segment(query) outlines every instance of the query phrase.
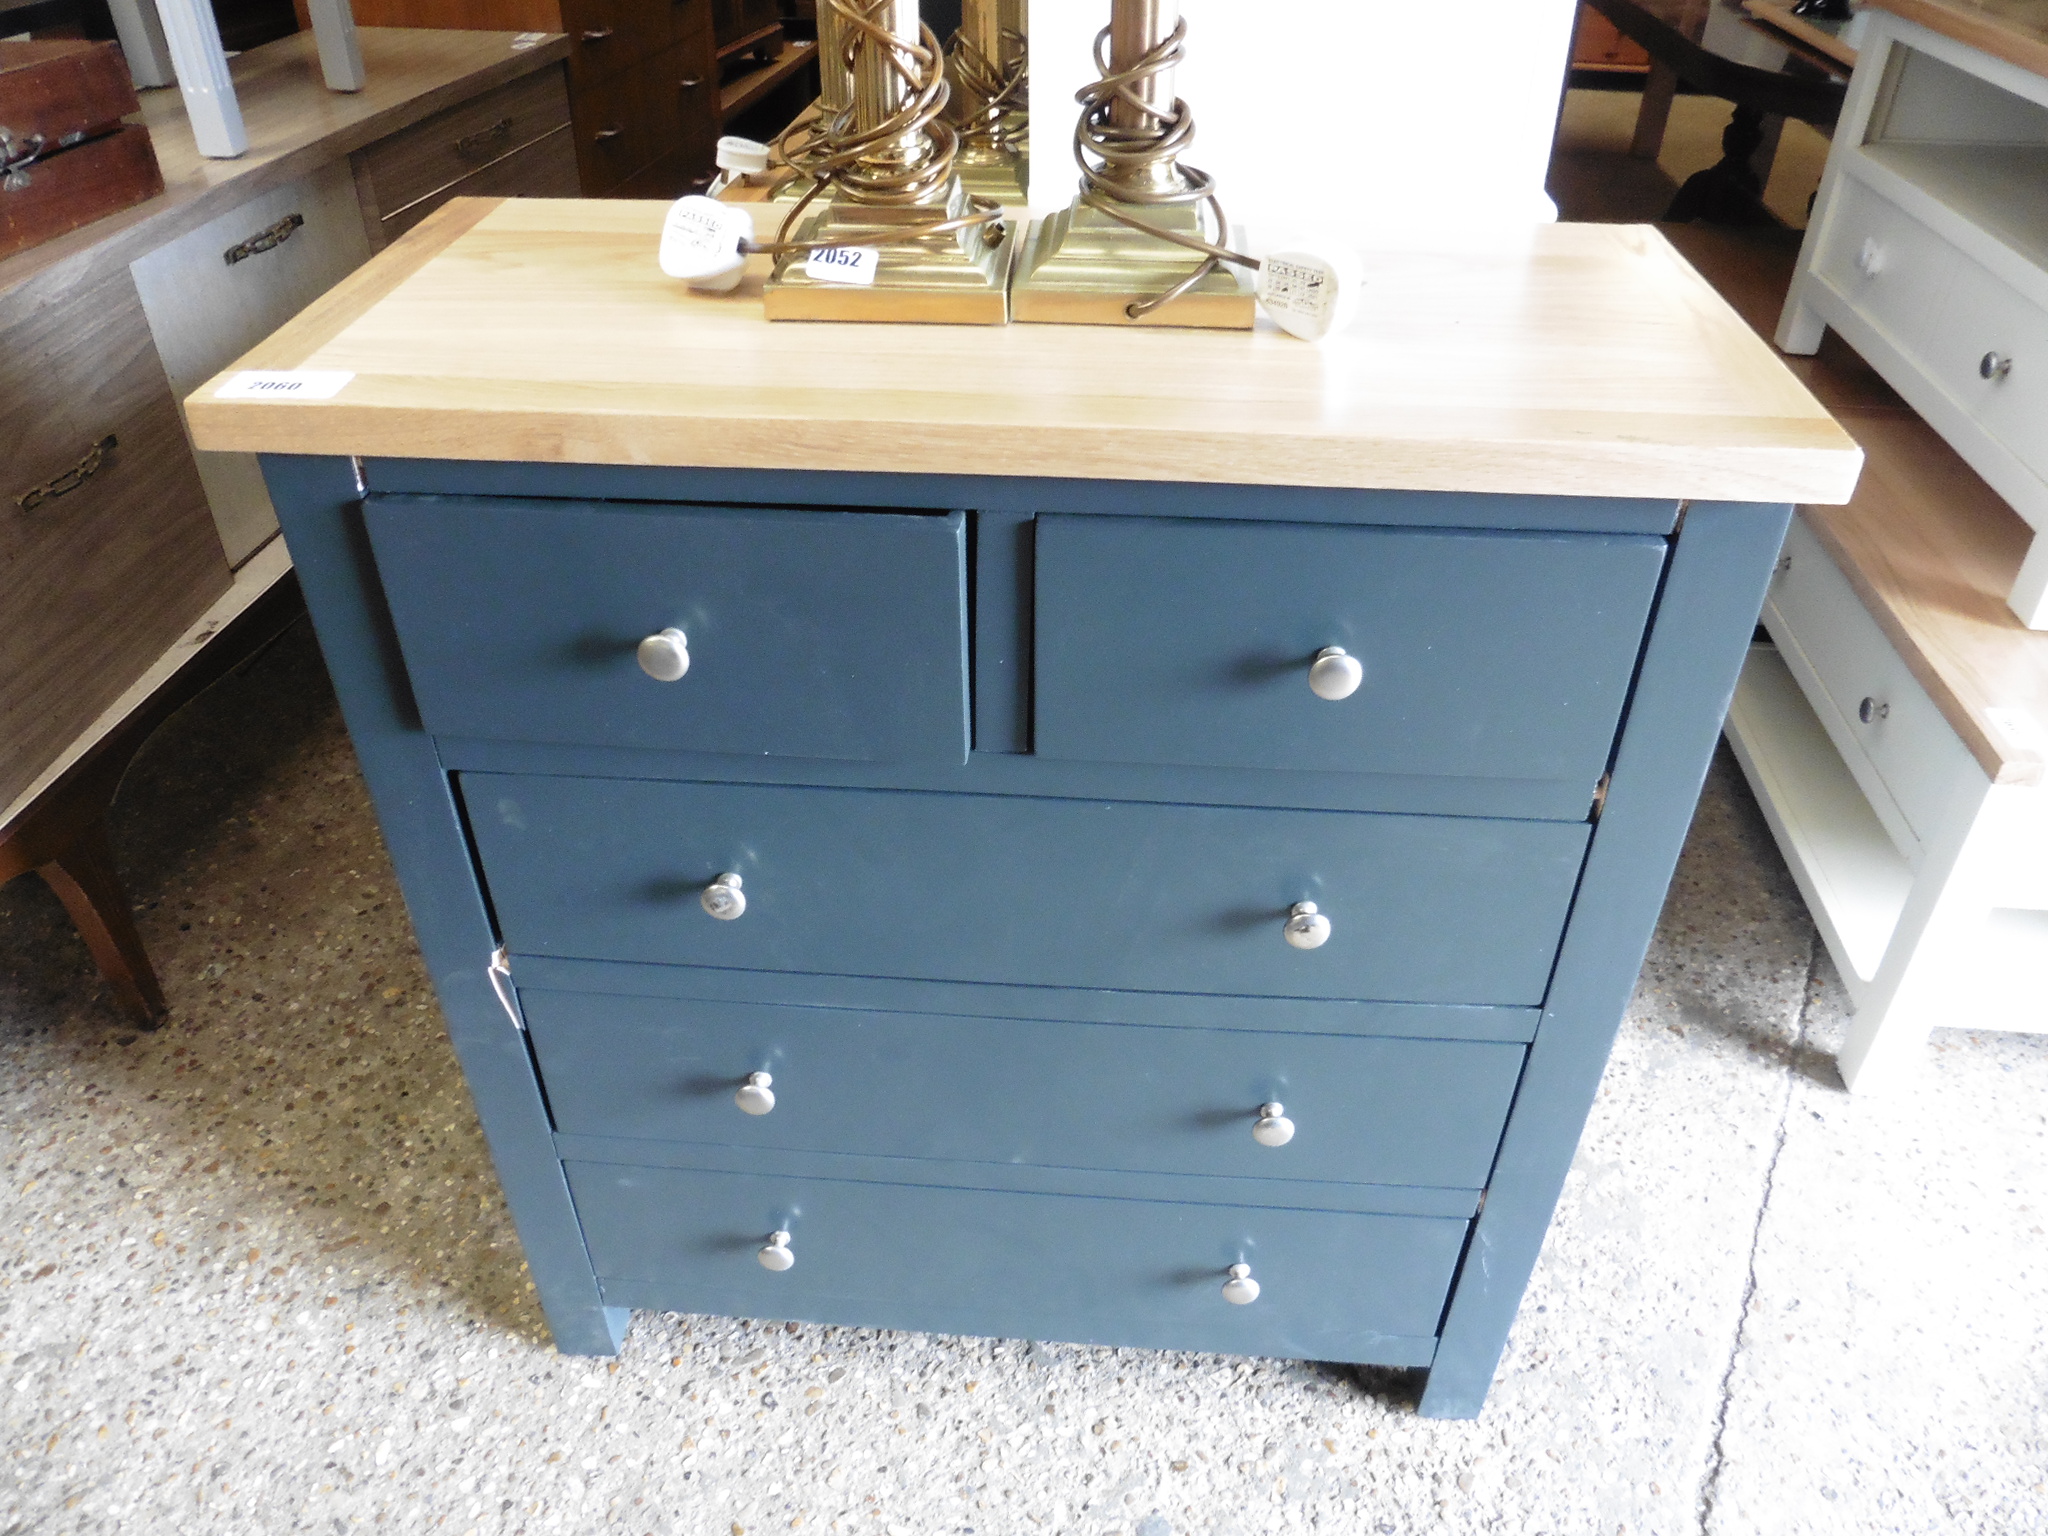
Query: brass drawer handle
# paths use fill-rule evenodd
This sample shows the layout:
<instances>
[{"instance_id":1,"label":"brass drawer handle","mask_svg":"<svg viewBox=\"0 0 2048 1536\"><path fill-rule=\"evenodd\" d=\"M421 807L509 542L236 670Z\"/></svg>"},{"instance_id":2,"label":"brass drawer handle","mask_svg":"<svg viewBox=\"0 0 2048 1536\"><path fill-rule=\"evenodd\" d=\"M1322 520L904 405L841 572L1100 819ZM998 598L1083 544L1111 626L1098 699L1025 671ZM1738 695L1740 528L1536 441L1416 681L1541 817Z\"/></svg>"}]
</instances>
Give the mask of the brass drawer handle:
<instances>
[{"instance_id":1,"label":"brass drawer handle","mask_svg":"<svg viewBox=\"0 0 2048 1536\"><path fill-rule=\"evenodd\" d=\"M623 126L609 125L596 131L593 137L595 142L603 142L621 136L624 132Z\"/></svg>"},{"instance_id":2,"label":"brass drawer handle","mask_svg":"<svg viewBox=\"0 0 2048 1536\"><path fill-rule=\"evenodd\" d=\"M690 76L682 78L679 83L679 88L685 90L698 88L703 82L701 77Z\"/></svg>"},{"instance_id":3,"label":"brass drawer handle","mask_svg":"<svg viewBox=\"0 0 2048 1536\"><path fill-rule=\"evenodd\" d=\"M583 30L580 35L582 42L591 43L605 40L613 36L614 29L608 26L602 26Z\"/></svg>"},{"instance_id":4,"label":"brass drawer handle","mask_svg":"<svg viewBox=\"0 0 2048 1536\"><path fill-rule=\"evenodd\" d=\"M226 250L223 254L225 264L231 266L281 245L306 223L301 213L292 213L250 238Z\"/></svg>"},{"instance_id":5,"label":"brass drawer handle","mask_svg":"<svg viewBox=\"0 0 2048 1536\"><path fill-rule=\"evenodd\" d=\"M107 455L115 451L118 445L115 434L108 434L97 442L74 467L51 480L16 496L14 501L23 512L32 512L48 501L64 496L80 487L103 467Z\"/></svg>"},{"instance_id":6,"label":"brass drawer handle","mask_svg":"<svg viewBox=\"0 0 2048 1536\"><path fill-rule=\"evenodd\" d=\"M494 142L510 138L514 125L512 119L505 117L483 129L461 137L454 141L453 148L457 154L466 157L471 156L492 146Z\"/></svg>"},{"instance_id":7,"label":"brass drawer handle","mask_svg":"<svg viewBox=\"0 0 2048 1536\"><path fill-rule=\"evenodd\" d=\"M43 134L34 134L18 138L4 127L0 127L0 190L14 191L26 188L32 182L27 170L37 159L47 144Z\"/></svg>"}]
</instances>

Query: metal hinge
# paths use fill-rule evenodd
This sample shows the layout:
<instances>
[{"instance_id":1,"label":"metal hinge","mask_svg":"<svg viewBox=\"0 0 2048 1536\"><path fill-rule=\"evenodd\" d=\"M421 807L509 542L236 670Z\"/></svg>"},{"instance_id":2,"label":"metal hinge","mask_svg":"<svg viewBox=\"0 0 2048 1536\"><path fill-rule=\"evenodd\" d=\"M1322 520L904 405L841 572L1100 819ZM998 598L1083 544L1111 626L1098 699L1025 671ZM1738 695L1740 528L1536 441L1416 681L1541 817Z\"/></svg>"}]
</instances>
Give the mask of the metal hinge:
<instances>
[{"instance_id":1,"label":"metal hinge","mask_svg":"<svg viewBox=\"0 0 2048 1536\"><path fill-rule=\"evenodd\" d=\"M500 1002L515 1028L524 1031L526 1027L513 990L508 951L502 944L492 953L488 969L489 978Z\"/></svg>"},{"instance_id":2,"label":"metal hinge","mask_svg":"<svg viewBox=\"0 0 2048 1536\"><path fill-rule=\"evenodd\" d=\"M1595 789L1591 807L1590 820L1596 823L1601 819L1611 783L1611 772L1603 775Z\"/></svg>"}]
</instances>

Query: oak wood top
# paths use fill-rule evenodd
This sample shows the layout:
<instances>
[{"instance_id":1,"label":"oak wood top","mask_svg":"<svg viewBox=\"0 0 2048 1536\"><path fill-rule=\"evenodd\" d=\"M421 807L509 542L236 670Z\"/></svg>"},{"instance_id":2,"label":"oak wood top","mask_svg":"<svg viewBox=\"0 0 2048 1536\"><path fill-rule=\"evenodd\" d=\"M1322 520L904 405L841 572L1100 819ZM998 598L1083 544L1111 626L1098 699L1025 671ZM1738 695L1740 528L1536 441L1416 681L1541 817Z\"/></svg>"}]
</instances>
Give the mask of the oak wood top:
<instances>
[{"instance_id":1,"label":"oak wood top","mask_svg":"<svg viewBox=\"0 0 2048 1536\"><path fill-rule=\"evenodd\" d=\"M1762 500L1843 501L1852 489L1861 453L1774 355L1652 229L1622 226L1546 226L1514 252L1379 255L1371 259L1362 320L1320 349L1280 335L1021 325L997 328L765 322L758 269L733 295L699 296L661 275L654 260L662 203L455 200L231 368L350 370L356 377L331 401L215 400L216 378L187 402L195 439L202 448L518 461L983 473L1231 483Z\"/></svg>"},{"instance_id":2,"label":"oak wood top","mask_svg":"<svg viewBox=\"0 0 2048 1536\"><path fill-rule=\"evenodd\" d=\"M0 325L30 306L59 301L67 293L93 285L152 249L267 191L442 110L566 57L569 42L559 35L515 51L511 32L363 28L358 32L367 76L363 91L331 93L322 82L313 35L306 31L250 50L230 61L250 148L233 161L199 156L178 90L167 88L142 92L140 120L148 126L166 185L163 194L0 262Z\"/></svg>"},{"instance_id":3,"label":"oak wood top","mask_svg":"<svg viewBox=\"0 0 2048 1536\"><path fill-rule=\"evenodd\" d=\"M2048 0L1873 0L1879 7L2029 71L2048 76Z\"/></svg>"}]
</instances>

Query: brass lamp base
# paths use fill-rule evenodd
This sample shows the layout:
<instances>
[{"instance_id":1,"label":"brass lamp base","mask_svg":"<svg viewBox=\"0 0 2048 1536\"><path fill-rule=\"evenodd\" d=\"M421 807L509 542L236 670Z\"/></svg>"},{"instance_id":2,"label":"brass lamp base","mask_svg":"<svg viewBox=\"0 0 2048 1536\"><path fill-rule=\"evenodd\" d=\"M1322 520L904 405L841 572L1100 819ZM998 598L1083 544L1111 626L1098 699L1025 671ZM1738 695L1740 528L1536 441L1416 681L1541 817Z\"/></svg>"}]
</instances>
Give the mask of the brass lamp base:
<instances>
[{"instance_id":1,"label":"brass lamp base","mask_svg":"<svg viewBox=\"0 0 2048 1536\"><path fill-rule=\"evenodd\" d=\"M879 245L874 283L866 286L823 281L808 275L804 252L780 256L763 292L767 319L1000 325L1007 322L1010 266L1018 240L1015 226L1005 221L1000 242L989 244L981 226L943 234L911 243ZM838 202L808 215L792 235L798 241L831 240L843 230L847 247L865 245L860 230L938 222L969 213L968 193L956 182L945 205L899 209Z\"/></svg>"},{"instance_id":2,"label":"brass lamp base","mask_svg":"<svg viewBox=\"0 0 2048 1536\"><path fill-rule=\"evenodd\" d=\"M970 194L992 200L1008 208L1022 208L1028 201L1029 170L1027 157L1006 150L981 146L963 146L956 157L955 170L963 186Z\"/></svg>"},{"instance_id":3,"label":"brass lamp base","mask_svg":"<svg viewBox=\"0 0 2048 1536\"><path fill-rule=\"evenodd\" d=\"M1198 253L1131 228L1086 205L1078 204L1034 223L1019 255L1011 296L1012 317L1019 322L1151 326L1251 330L1257 303L1249 285L1228 265L1206 276L1193 290L1137 320L1128 315L1128 306L1168 290L1202 260ZM1143 208L1140 215L1155 224L1201 237L1199 211L1192 207Z\"/></svg>"}]
</instances>

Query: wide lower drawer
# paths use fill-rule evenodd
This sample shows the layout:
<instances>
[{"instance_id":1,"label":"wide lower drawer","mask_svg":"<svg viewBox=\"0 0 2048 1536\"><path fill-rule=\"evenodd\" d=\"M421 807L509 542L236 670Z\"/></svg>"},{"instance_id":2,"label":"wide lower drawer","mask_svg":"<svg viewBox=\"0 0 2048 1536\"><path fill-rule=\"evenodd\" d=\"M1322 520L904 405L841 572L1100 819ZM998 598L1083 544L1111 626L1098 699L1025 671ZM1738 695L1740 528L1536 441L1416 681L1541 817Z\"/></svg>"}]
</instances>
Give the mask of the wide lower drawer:
<instances>
[{"instance_id":1,"label":"wide lower drawer","mask_svg":"<svg viewBox=\"0 0 2048 1536\"><path fill-rule=\"evenodd\" d=\"M816 758L963 761L967 750L964 517L447 497L372 496L364 509L374 555L424 724L435 733L484 739ZM636 659L641 642L669 631L680 674L658 681Z\"/></svg>"},{"instance_id":2,"label":"wide lower drawer","mask_svg":"<svg viewBox=\"0 0 2048 1536\"><path fill-rule=\"evenodd\" d=\"M463 773L458 780L502 932L515 954L983 982L1422 1002L1528 1004L1542 999L1589 833L1578 824L923 793ZM1316 902L1331 929L1320 948L1293 948L1283 936L1292 907ZM711 917L702 901L708 885L725 872L740 875L746 910L733 921Z\"/></svg>"},{"instance_id":3,"label":"wide lower drawer","mask_svg":"<svg viewBox=\"0 0 2048 1536\"><path fill-rule=\"evenodd\" d=\"M366 215L385 227L386 239L399 232L391 223L410 211L407 228L453 191L455 184L525 148L558 133L564 135L561 147L573 167L567 191L534 194L574 196L573 143L566 135L571 120L567 88L561 66L550 66L436 115L359 151L351 163Z\"/></svg>"},{"instance_id":4,"label":"wide lower drawer","mask_svg":"<svg viewBox=\"0 0 2048 1536\"><path fill-rule=\"evenodd\" d=\"M1395 1364L1426 1364L1469 1223L1457 1219L1125 1199L570 1162L565 1166L594 1267L609 1305L1017 1338ZM1246 1264L1259 1292L1248 1305L1232 1304L1222 1291L1232 1265ZM787 1233L792 1266L773 1273L758 1258L777 1232Z\"/></svg>"},{"instance_id":5,"label":"wide lower drawer","mask_svg":"<svg viewBox=\"0 0 2048 1536\"><path fill-rule=\"evenodd\" d=\"M1469 1188L1484 1187L1524 1055L1521 1045L908 1014L883 1011L581 994L522 988L520 996L557 1129L565 1133L962 1161Z\"/></svg>"},{"instance_id":6,"label":"wide lower drawer","mask_svg":"<svg viewBox=\"0 0 2048 1536\"><path fill-rule=\"evenodd\" d=\"M1036 527L1035 752L1057 758L1360 773L1572 781L1590 798L1607 763L1665 557L1665 540L1653 537L1043 516ZM1342 649L1355 669L1349 694L1330 698L1331 680L1310 678L1324 648Z\"/></svg>"}]
</instances>

